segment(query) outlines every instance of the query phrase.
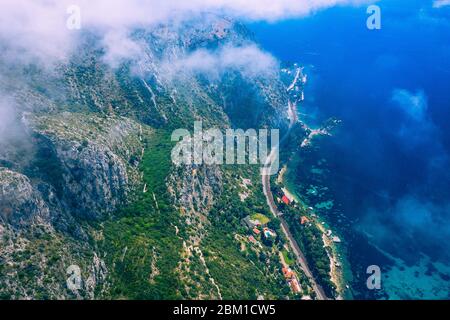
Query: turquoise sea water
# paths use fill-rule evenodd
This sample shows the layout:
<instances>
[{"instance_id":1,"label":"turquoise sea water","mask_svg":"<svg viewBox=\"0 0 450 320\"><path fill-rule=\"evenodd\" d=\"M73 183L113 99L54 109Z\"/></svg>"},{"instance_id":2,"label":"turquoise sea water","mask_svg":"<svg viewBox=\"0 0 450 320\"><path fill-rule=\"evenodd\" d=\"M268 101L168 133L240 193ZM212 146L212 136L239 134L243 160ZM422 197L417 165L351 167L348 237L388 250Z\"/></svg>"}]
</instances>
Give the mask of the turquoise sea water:
<instances>
[{"instance_id":1,"label":"turquoise sea water","mask_svg":"<svg viewBox=\"0 0 450 320\"><path fill-rule=\"evenodd\" d=\"M282 60L299 62L305 66L310 79L305 92L306 102L299 108L303 120L314 126L333 116L344 121L332 138L319 138L311 149L299 152L300 161L295 169L298 191L344 236L354 276L352 287L357 298L421 299L450 298L450 158L450 11L450 7L433 8L432 1L418 0L383 0L378 2L381 9L382 30L368 30L366 26L366 7L339 7L320 12L305 18L269 24L265 23L250 25L262 47ZM370 265L379 265L382 271L382 291L372 291L366 288L366 268Z\"/></svg>"}]
</instances>

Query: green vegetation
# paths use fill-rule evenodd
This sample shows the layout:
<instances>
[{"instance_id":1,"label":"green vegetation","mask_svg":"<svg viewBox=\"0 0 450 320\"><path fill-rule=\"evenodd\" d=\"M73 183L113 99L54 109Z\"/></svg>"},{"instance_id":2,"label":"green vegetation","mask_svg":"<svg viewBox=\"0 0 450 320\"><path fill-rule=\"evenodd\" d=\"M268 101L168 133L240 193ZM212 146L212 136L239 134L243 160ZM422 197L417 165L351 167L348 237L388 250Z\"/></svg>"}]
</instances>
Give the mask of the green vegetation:
<instances>
[{"instance_id":1,"label":"green vegetation","mask_svg":"<svg viewBox=\"0 0 450 320\"><path fill-rule=\"evenodd\" d=\"M265 225L270 222L270 219L266 216L262 214L258 213L251 215L251 219L255 219L260 221L263 225Z\"/></svg>"},{"instance_id":2,"label":"green vegetation","mask_svg":"<svg viewBox=\"0 0 450 320\"><path fill-rule=\"evenodd\" d=\"M330 261L326 250L323 246L322 233L314 224L301 225L298 212L291 211L285 216L287 222L288 222L291 232L310 264L311 270L323 288L327 296L331 297L335 295L335 286L330 279Z\"/></svg>"},{"instance_id":3,"label":"green vegetation","mask_svg":"<svg viewBox=\"0 0 450 320\"><path fill-rule=\"evenodd\" d=\"M283 249L282 252L285 263L290 266L294 265L295 261L294 258L290 252L289 252L285 249Z\"/></svg>"},{"instance_id":4,"label":"green vegetation","mask_svg":"<svg viewBox=\"0 0 450 320\"><path fill-rule=\"evenodd\" d=\"M250 235L249 230L242 225L241 219L253 212L263 212L267 215L271 214L267 207L260 183L259 168L248 166L229 166L224 173L223 183L224 189L220 197L210 213L210 218L212 225L208 237L202 242L208 252L207 263L211 274L219 285L224 299L256 299L258 294L262 294L266 298L284 298L289 291L280 271L280 262L277 252L272 246L259 249L248 243L246 250L241 251L240 244L234 238L234 234ZM250 178L254 184L250 189L252 195L243 202L239 198L237 181L241 181L242 177Z\"/></svg>"},{"instance_id":5,"label":"green vegetation","mask_svg":"<svg viewBox=\"0 0 450 320\"><path fill-rule=\"evenodd\" d=\"M20 282L20 286L17 288L2 281L6 280L0 276L0 300L5 299L23 299L27 296L32 296L37 300L56 299L64 294L71 298L76 298L65 286L67 277L66 273L66 269L69 265L74 264L78 265L82 271L88 271L92 258L92 252L90 252L86 244L74 241L70 237L66 237L60 234L50 235L46 231L37 226L27 231L28 236L32 241L27 242L21 249L11 253L10 259L11 263L5 264L0 260L0 274L14 274ZM84 279L88 278L88 273L81 273ZM85 293L82 289L79 293L82 297ZM46 257L45 262L41 260L43 255Z\"/></svg>"},{"instance_id":6,"label":"green vegetation","mask_svg":"<svg viewBox=\"0 0 450 320\"><path fill-rule=\"evenodd\" d=\"M132 203L121 210L113 220L105 223L103 247L108 253L107 257L108 265L115 267L111 270L112 287L111 298L138 299L174 299L181 298L179 290L180 284L174 271L180 258L181 242L175 235L174 223L178 222L179 216L175 209L170 203L170 199L164 182L170 170L170 151L172 147L169 137L165 132L156 132L146 143L146 151L140 166L144 173L144 181L147 185L149 191L144 193L140 189Z\"/></svg>"},{"instance_id":7,"label":"green vegetation","mask_svg":"<svg viewBox=\"0 0 450 320\"><path fill-rule=\"evenodd\" d=\"M135 299L176 299L200 296L205 293L217 291L209 279L204 277L204 268L196 252L189 258L189 278L192 283L187 293L183 284L184 272L181 277L177 274L182 250L182 239L186 231L175 207L170 204L171 198L167 190L166 179L170 171L170 152L172 145L165 131L157 131L147 142L146 152L140 166L144 173L144 179L148 192L138 191L133 202L118 212L116 217L104 223L102 249L107 252L106 261L108 266L114 266L110 271L111 286L112 290L106 298ZM231 166L224 170L223 179L224 189L211 210L208 219L211 223L205 226L206 235L201 243L201 248L210 276L215 281L224 299L255 299L261 294L268 298L283 298L286 294L286 283L279 270L280 264L278 255L271 246L262 250L253 248L248 244L246 250L242 250L240 242L235 239L235 234L248 234L241 222L242 218L255 212L262 212L257 217L265 222L274 223L265 216L271 213L265 205L265 199L259 184L250 188L251 196L243 203L239 197L239 189L235 187L242 176L252 178L253 182L260 180L258 167L251 167ZM181 226L177 238L175 226Z\"/></svg>"}]
</instances>

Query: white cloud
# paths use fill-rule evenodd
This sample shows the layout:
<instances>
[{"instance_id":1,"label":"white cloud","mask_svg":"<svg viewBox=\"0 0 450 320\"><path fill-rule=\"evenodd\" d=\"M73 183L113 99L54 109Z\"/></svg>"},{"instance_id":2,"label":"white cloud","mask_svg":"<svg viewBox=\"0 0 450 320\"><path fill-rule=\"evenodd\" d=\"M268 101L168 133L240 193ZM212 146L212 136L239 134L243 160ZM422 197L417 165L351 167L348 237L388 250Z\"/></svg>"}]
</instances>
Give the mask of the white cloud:
<instances>
[{"instance_id":1,"label":"white cloud","mask_svg":"<svg viewBox=\"0 0 450 320\"><path fill-rule=\"evenodd\" d=\"M411 194L407 194L388 207L381 210L372 208L366 211L358 226L372 236L372 239L378 243L388 242L393 243L409 243L414 236L424 242L427 241L434 242L438 239L441 240L448 239L450 234L449 219L447 213L450 207L450 203L442 203L438 204L425 200L419 198Z\"/></svg>"},{"instance_id":2,"label":"white cloud","mask_svg":"<svg viewBox=\"0 0 450 320\"><path fill-rule=\"evenodd\" d=\"M427 113L428 107L428 101L425 92L421 90L414 93L404 89L395 89L392 94L392 101L396 107L402 110L406 116L402 121L397 133L403 147L409 150L411 150L420 146L428 145L429 147L434 146L440 149L440 143L437 134L437 128Z\"/></svg>"},{"instance_id":3,"label":"white cloud","mask_svg":"<svg viewBox=\"0 0 450 320\"><path fill-rule=\"evenodd\" d=\"M3 0L0 4L0 45L9 47L7 52L9 59L20 60L35 57L46 59L62 58L70 48L70 35L65 27L66 14L66 7L63 2L51 1ZM5 52L2 52L3 58L5 58Z\"/></svg>"},{"instance_id":4,"label":"white cloud","mask_svg":"<svg viewBox=\"0 0 450 320\"><path fill-rule=\"evenodd\" d=\"M0 143L1 143L3 137L10 134L9 133L14 122L15 122L16 118L15 108L12 107L13 103L5 98L3 98L3 94L0 99Z\"/></svg>"},{"instance_id":5,"label":"white cloud","mask_svg":"<svg viewBox=\"0 0 450 320\"><path fill-rule=\"evenodd\" d=\"M14 149L27 148L26 144L29 142L25 141L26 133L23 129L20 124L20 116L17 110L17 106L14 98L8 96L8 94L4 92L0 92L0 159L7 155L10 149L7 145L11 145Z\"/></svg>"},{"instance_id":6,"label":"white cloud","mask_svg":"<svg viewBox=\"0 0 450 320\"><path fill-rule=\"evenodd\" d=\"M368 3L364 0L279 0L275 1L271 0L192 0L190 6L189 10L197 10L200 8L206 8L206 10L223 10L235 16L238 16L254 20L277 20L292 17L305 16L317 10L331 7L337 5L342 5Z\"/></svg>"},{"instance_id":7,"label":"white cloud","mask_svg":"<svg viewBox=\"0 0 450 320\"><path fill-rule=\"evenodd\" d=\"M423 91L419 91L415 93L413 93L407 90L401 89L397 89L393 91L392 100L397 103L398 106L411 117L417 121L421 121L425 119L428 107L427 97Z\"/></svg>"},{"instance_id":8,"label":"white cloud","mask_svg":"<svg viewBox=\"0 0 450 320\"><path fill-rule=\"evenodd\" d=\"M433 4L433 8L439 8L443 7L448 6L450 5L450 0L435 0Z\"/></svg>"},{"instance_id":9,"label":"white cloud","mask_svg":"<svg viewBox=\"0 0 450 320\"><path fill-rule=\"evenodd\" d=\"M227 70L231 69L239 71L245 76L251 77L265 73L275 71L279 63L269 54L264 52L255 45L248 45L243 47L237 47L227 46L214 51L210 51L203 49L198 50L183 57L179 57L174 61L169 59L162 62L162 69L168 77L174 77L180 71L186 72L202 73L212 77L217 77Z\"/></svg>"},{"instance_id":10,"label":"white cloud","mask_svg":"<svg viewBox=\"0 0 450 320\"><path fill-rule=\"evenodd\" d=\"M7 55L11 58L24 60L37 59L47 62L56 59L63 59L72 48L79 31L69 30L66 26L66 21L69 17L66 9L73 4L81 8L81 23L82 29L95 30L106 36L105 43L113 43L112 40L121 40L125 48L133 50L134 45L126 39L127 30L141 26L147 26L159 23L168 22L172 19L179 19L188 18L200 12L213 12L226 14L233 17L254 20L267 20L271 21L291 17L304 16L317 10L337 5L357 4L367 2L367 0L220 0L191 0L187 1L171 0L58 0L0 0L0 44L8 46L8 52L2 52L3 56ZM114 46L109 46L116 51L110 53L112 57L119 56L126 51Z\"/></svg>"},{"instance_id":11,"label":"white cloud","mask_svg":"<svg viewBox=\"0 0 450 320\"><path fill-rule=\"evenodd\" d=\"M400 145L405 150L412 152L416 152L421 148L427 150L429 165L429 170L434 170L443 164L447 165L449 157L448 153L445 148L442 141L442 133L428 112L428 99L426 93L421 89L414 93L404 89L397 89L393 91L392 100L397 108L399 108L407 115L401 121L397 133Z\"/></svg>"},{"instance_id":12,"label":"white cloud","mask_svg":"<svg viewBox=\"0 0 450 320\"><path fill-rule=\"evenodd\" d=\"M129 59L139 58L141 54L141 50L140 46L129 38L125 31L118 30L114 30L105 34L103 38L102 43L105 49L104 61L114 68L118 66L122 61Z\"/></svg>"}]
</instances>

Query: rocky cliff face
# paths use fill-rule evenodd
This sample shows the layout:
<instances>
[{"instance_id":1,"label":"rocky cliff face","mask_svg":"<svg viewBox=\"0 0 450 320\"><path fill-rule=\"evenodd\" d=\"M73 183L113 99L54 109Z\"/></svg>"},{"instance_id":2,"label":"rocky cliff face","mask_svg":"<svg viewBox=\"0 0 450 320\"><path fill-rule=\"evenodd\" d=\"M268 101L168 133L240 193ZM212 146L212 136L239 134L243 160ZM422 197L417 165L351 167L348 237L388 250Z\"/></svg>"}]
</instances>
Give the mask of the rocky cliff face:
<instances>
[{"instance_id":1,"label":"rocky cliff face","mask_svg":"<svg viewBox=\"0 0 450 320\"><path fill-rule=\"evenodd\" d=\"M50 150L47 154L52 154L55 168L52 173L58 177L49 177L58 180L57 184L60 186L61 201L65 204L66 208L79 217L87 219L98 219L116 209L118 205L124 202L133 184L137 184L138 174L136 166L143 146L140 137L142 126L128 119L119 117L99 117L95 115L66 113L55 116L39 116L30 118L30 125L39 141Z\"/></svg>"},{"instance_id":2,"label":"rocky cliff face","mask_svg":"<svg viewBox=\"0 0 450 320\"><path fill-rule=\"evenodd\" d=\"M7 224L15 228L25 227L33 223L40 223L44 224L49 222L49 209L39 192L34 189L29 178L21 174L4 168L0 168L0 181L2 182L0 190L0 217L2 224Z\"/></svg>"},{"instance_id":3,"label":"rocky cliff face","mask_svg":"<svg viewBox=\"0 0 450 320\"><path fill-rule=\"evenodd\" d=\"M27 130L34 145L29 151L34 153L32 158L22 166L15 158L15 154L9 153L9 161L17 172L4 168L0 168L0 240L2 245L0 251L2 274L0 281L3 284L1 294L17 298L37 298L42 296L57 298L72 297L77 298L93 298L98 286L104 282L107 269L92 243L93 236L88 228L82 226L83 221L99 221L104 219L127 201L127 196L133 188L139 184L139 173L137 167L141 154L142 148L141 134L150 132L132 120L116 117L100 117L96 115L63 113L56 115L26 115ZM65 287L66 269L70 266L69 262L86 265L85 285L82 291L72 292ZM59 260L59 264L54 261L55 255L65 257L67 261ZM20 257L19 252L26 252L27 259ZM17 277L23 272L22 279ZM38 270L43 273L37 276Z\"/></svg>"}]
</instances>

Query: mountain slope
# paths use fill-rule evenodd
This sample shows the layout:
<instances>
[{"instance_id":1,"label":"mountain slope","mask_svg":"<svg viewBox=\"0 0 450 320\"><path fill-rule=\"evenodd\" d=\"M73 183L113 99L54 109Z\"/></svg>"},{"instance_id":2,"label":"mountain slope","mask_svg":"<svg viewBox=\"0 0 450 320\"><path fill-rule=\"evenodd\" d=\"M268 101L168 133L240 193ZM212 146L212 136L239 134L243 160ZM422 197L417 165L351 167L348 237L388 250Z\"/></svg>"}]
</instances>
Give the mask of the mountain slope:
<instances>
[{"instance_id":1,"label":"mountain slope","mask_svg":"<svg viewBox=\"0 0 450 320\"><path fill-rule=\"evenodd\" d=\"M260 297L282 298L290 294L280 270L279 247L252 246L240 221L248 214L269 212L259 183L259 168L255 166L198 166L174 167L170 160L170 131L179 128L192 129L194 120L203 120L204 127L287 128L287 94L277 69L251 73L242 65L224 66L216 75L189 68L189 57L200 49L220 54L231 46L241 48L254 46L249 32L240 24L218 17L210 17L203 22L187 22L180 27L158 26L151 30L136 30L132 37L140 44L140 56L124 59L114 66L108 63L102 44L94 34L85 34L76 55L50 70L34 65L10 66L0 61L2 92L7 92L14 107L7 127L16 133L0 139L0 296L4 298L27 299L61 298L190 299L224 298L247 299ZM81 282L79 288L67 287L68 269L71 265L79 266ZM243 178L253 183L246 187L247 199L240 200Z\"/></svg>"}]
</instances>

